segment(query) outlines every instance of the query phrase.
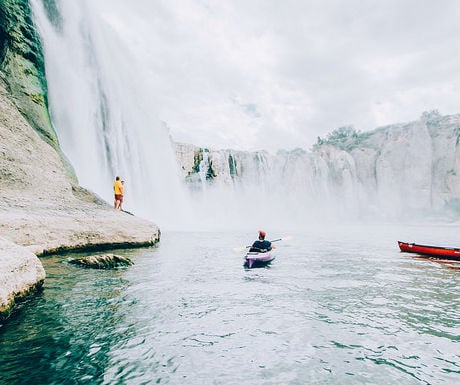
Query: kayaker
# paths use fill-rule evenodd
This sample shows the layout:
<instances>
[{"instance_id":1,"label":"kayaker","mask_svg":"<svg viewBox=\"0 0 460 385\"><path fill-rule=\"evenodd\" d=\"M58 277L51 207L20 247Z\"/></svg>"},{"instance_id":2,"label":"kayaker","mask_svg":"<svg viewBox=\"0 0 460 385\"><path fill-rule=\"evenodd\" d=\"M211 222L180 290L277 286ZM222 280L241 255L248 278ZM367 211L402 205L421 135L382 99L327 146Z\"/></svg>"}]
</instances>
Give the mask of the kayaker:
<instances>
[{"instance_id":1,"label":"kayaker","mask_svg":"<svg viewBox=\"0 0 460 385\"><path fill-rule=\"evenodd\" d=\"M262 230L259 230L258 236L258 240L255 241L251 247L249 251L252 252L264 252L272 250L272 249L276 247L269 241L265 240L266 232Z\"/></svg>"}]
</instances>

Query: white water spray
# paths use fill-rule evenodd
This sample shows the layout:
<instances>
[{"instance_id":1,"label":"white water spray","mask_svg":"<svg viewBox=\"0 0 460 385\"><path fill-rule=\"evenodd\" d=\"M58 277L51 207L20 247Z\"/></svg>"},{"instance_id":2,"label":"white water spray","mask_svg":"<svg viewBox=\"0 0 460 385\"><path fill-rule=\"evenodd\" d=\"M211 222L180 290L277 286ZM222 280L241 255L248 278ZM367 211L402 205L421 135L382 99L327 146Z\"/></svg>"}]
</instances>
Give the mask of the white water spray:
<instances>
[{"instance_id":1,"label":"white water spray","mask_svg":"<svg viewBox=\"0 0 460 385\"><path fill-rule=\"evenodd\" d=\"M285 228L289 225L317 224L322 221L406 217L410 213L430 209L434 201L438 209L458 195L460 180L457 175L458 142L449 127L458 127L458 117L439 126L422 122L392 128L389 135L375 134L360 151L343 151L336 147L321 147L320 152L292 151L274 155L264 152L214 151L201 149L201 163L197 164L192 153L192 170L188 176L190 189L184 189L166 123L160 122L161 106L168 105L169 117L180 114L182 98L191 98L186 85L174 80L179 70L182 80L188 73L186 64L182 67L172 60L161 61L171 47L162 41L162 28L185 28L176 24L160 23L169 16L160 2L153 4L140 0L129 4L120 0L60 0L58 16L49 17L40 0L31 0L38 26L43 38L52 118L63 149L73 164L82 185L96 192L108 201L112 202L112 183L116 174L126 180L126 209L157 222L161 227L174 228L184 224L195 228ZM213 115L232 120L218 109L206 114L198 111L201 121ZM205 87L212 77L199 80L199 85ZM198 126L190 123L191 138ZM181 54L171 56L180 60L186 57ZM167 36L181 39L185 33L181 34ZM435 152L419 151L423 149L440 149ZM158 42L162 49L151 50ZM158 28L148 28L155 21ZM176 65L172 70L166 63L172 63ZM161 82L161 91L155 86ZM170 89L165 93L165 83ZM443 162L435 160L442 156Z\"/></svg>"},{"instance_id":2,"label":"white water spray","mask_svg":"<svg viewBox=\"0 0 460 385\"><path fill-rule=\"evenodd\" d=\"M147 51L141 54L127 42L137 41L119 32L131 33L117 17L120 11L111 8L121 6L122 2L101 0L60 1L57 16L49 17L40 0L32 0L35 16L44 44L51 113L63 150L74 166L81 184L96 192L108 202L112 202L112 181L119 174L125 181L126 201L123 208L157 222L163 228L191 227L195 229L238 228L272 228L295 222L302 222L309 207L303 197L301 201L286 194L293 186L282 186L280 165L270 163L269 157L261 153L250 154L244 164L246 179L237 178L230 184L217 182L209 185L208 176L210 161L208 152L203 150L199 173L199 188L192 188L191 194L183 185L166 125L159 121L156 106L151 100L158 100L155 89L148 80L152 73L145 67ZM120 8L128 12L132 8L124 6ZM234 163L235 171L242 165ZM141 33L141 28L137 26L136 33ZM219 161L227 163L226 158Z\"/></svg>"},{"instance_id":3,"label":"white water spray","mask_svg":"<svg viewBox=\"0 0 460 385\"><path fill-rule=\"evenodd\" d=\"M108 202L113 202L112 184L116 174L125 180L125 209L152 220L161 226L172 227L179 225L186 220L189 205L181 182L176 161L168 131L155 114L155 106L151 99L152 91L144 81L148 78L148 71L116 27L116 18L112 19L108 11L113 4L109 1L60 1L57 15L48 15L40 0L31 0L39 30L43 38L51 115L63 150L73 165L81 184L97 193Z\"/></svg>"}]
</instances>

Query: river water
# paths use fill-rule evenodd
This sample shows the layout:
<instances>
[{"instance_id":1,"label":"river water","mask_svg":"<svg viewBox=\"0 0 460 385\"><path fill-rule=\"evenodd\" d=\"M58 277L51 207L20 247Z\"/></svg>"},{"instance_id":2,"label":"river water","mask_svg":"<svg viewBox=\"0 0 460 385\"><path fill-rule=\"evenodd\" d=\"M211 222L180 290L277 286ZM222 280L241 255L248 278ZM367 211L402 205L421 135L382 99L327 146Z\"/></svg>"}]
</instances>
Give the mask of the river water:
<instances>
[{"instance_id":1,"label":"river water","mask_svg":"<svg viewBox=\"0 0 460 385\"><path fill-rule=\"evenodd\" d=\"M116 252L132 258L135 264L128 268L110 271L83 269L65 262L73 255L42 258L48 276L43 291L29 300L0 328L0 384L236 384L460 384L460 264L438 262L398 252L397 240L458 246L459 230L455 225L421 226L391 226L369 225L312 228L292 234L293 240L279 242L275 260L270 267L250 270L243 268L242 254L232 249L252 242L252 233L165 232L158 247ZM288 234L273 234L276 239Z\"/></svg>"}]
</instances>

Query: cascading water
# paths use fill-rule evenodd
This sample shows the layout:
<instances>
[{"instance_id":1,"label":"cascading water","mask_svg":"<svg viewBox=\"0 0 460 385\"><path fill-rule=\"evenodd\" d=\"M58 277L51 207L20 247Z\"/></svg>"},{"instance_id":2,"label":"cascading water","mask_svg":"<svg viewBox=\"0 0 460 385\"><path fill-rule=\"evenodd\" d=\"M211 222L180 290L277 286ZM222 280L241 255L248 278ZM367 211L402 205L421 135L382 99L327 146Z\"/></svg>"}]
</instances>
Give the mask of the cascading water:
<instances>
[{"instance_id":1,"label":"cascading water","mask_svg":"<svg viewBox=\"0 0 460 385\"><path fill-rule=\"evenodd\" d=\"M203 150L201 152L202 156L202 160L200 161L198 175L199 173L201 184L203 190L206 189L207 183L206 184L208 172L210 165L209 166L208 152Z\"/></svg>"},{"instance_id":2,"label":"cascading water","mask_svg":"<svg viewBox=\"0 0 460 385\"><path fill-rule=\"evenodd\" d=\"M241 226L242 223L253 228L269 226L271 228L285 228L290 225L298 226L333 218L331 214L337 214L337 208L330 196L329 186L327 182L327 166L323 163L315 165L313 157L304 152L298 153L285 152L285 154L273 155L266 152L241 152L226 150L208 152L201 149L200 152L203 156L198 173L203 176L189 177L189 183L197 203L201 205L201 212L212 210L216 216L225 216L227 225ZM197 189L198 184L205 187Z\"/></svg>"},{"instance_id":3,"label":"cascading water","mask_svg":"<svg viewBox=\"0 0 460 385\"><path fill-rule=\"evenodd\" d=\"M116 11L129 10L126 6L117 10L121 2L95 1L60 1L53 10L48 2L31 0L35 17L44 45L51 115L63 149L73 165L81 184L96 192L108 202L112 202L112 181L119 174L125 181L126 201L123 208L155 221L162 227L192 226L196 228L266 227L302 221L309 206L301 195L289 196L289 190L296 186L282 185L282 169L263 153L252 154L244 165L245 178L241 179L242 165L233 161L233 182L229 188L228 181L212 183L213 175L208 175L211 169L208 150L202 150L198 174L200 187L187 190L183 185L167 128L158 118L152 100L156 90L143 81L148 78L149 71L127 42L134 40L121 37ZM227 158L220 160L214 157L213 162L221 161L228 166Z\"/></svg>"},{"instance_id":4,"label":"cascading water","mask_svg":"<svg viewBox=\"0 0 460 385\"><path fill-rule=\"evenodd\" d=\"M189 205L180 179L169 133L165 126L155 115L155 106L152 102L152 91L144 82L149 72L123 37L113 26L118 20L107 11L117 4L109 1L61 1L57 3L31 0L35 19L42 37L44 48L51 115L63 150L73 165L81 184L97 193L108 202L112 201L112 184L116 174L125 180L126 209L168 227L175 226L186 220Z\"/></svg>"},{"instance_id":5,"label":"cascading water","mask_svg":"<svg viewBox=\"0 0 460 385\"><path fill-rule=\"evenodd\" d=\"M157 108L161 106L163 94L156 89L155 76L173 79L178 69L166 70L157 75L150 65L162 62L162 50L152 51L151 47L161 39L161 25L153 31L145 26L156 21L146 17L142 10L152 12L162 5L141 1L130 4L120 0L62 0L58 2L39 0L31 0L37 24L43 37L51 113L62 147L74 166L80 183L112 202L112 181L117 174L126 180L126 209L156 222L162 227L176 228L181 225L203 228L233 227L266 228L293 226L336 220L407 218L409 213L422 213L433 208L442 209L445 204L458 205L460 148L457 135L460 117L427 116L420 121L376 131L371 135L353 134L342 147L334 145L321 147L315 152L300 150L282 151L275 155L263 151L253 152L202 149L192 155L187 167L181 166L189 188L184 187L166 123L161 122ZM179 106L181 85L174 83L173 92L163 96ZM158 9L159 18L168 17L168 11Z\"/></svg>"}]
</instances>

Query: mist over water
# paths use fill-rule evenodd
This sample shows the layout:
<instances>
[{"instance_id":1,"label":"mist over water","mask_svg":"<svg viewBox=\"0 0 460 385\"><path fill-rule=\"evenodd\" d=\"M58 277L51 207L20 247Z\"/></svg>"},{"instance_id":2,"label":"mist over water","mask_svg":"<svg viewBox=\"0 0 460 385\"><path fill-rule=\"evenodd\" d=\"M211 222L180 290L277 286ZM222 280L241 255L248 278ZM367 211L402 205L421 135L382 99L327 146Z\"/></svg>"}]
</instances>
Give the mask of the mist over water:
<instances>
[{"instance_id":1,"label":"mist over water","mask_svg":"<svg viewBox=\"0 0 460 385\"><path fill-rule=\"evenodd\" d=\"M155 107L151 102L151 94L155 91L148 88L143 81L148 70L133 56L129 46L104 18L104 7L110 7L109 2L63 1L58 3L58 13L47 13L39 0L32 2L37 23L43 39L45 55L51 115L63 150L70 160L82 185L96 192L110 204L113 200L112 184L116 174L125 180L125 193L129 198L124 206L126 210L133 211L140 216L154 220L161 225L169 225L173 222L180 223L187 211L187 197L180 181L168 131L155 115ZM168 213L174 209L174 222Z\"/></svg>"},{"instance_id":2,"label":"mist over water","mask_svg":"<svg viewBox=\"0 0 460 385\"><path fill-rule=\"evenodd\" d=\"M185 185L179 172L167 126L158 119L155 102L159 100L156 91L147 80L152 71L146 67L145 56L138 56L139 47L131 47L130 34L143 33L142 26L132 25L133 31L124 31L127 36L122 35L115 15L129 18L136 9L117 3L98 1L60 1L54 12L46 11L40 0L34 0L32 4L44 45L51 115L64 152L69 158L82 185L94 191L108 202L112 202L112 184L116 174L125 180L125 209L152 220L164 228L186 228L191 226L195 229L257 227L276 227L282 223L303 222L312 207L307 196L296 193L300 186L287 185L280 179L279 166L254 162L252 170L246 170L249 177L239 182L209 185L204 178L193 187ZM297 183L305 183L300 178Z\"/></svg>"},{"instance_id":3,"label":"mist over water","mask_svg":"<svg viewBox=\"0 0 460 385\"><path fill-rule=\"evenodd\" d=\"M0 384L139 384L143 383L200 384L359 384L458 384L460 376L459 334L459 264L407 255L398 251L397 240L458 247L458 226L331 225L335 222L368 220L381 209L344 166L340 187L328 185L327 170L308 153L271 155L258 153L235 154L235 150L209 156L205 152L195 179L185 184L177 164L167 125L160 121L156 112L157 90L144 81L150 72L129 42L145 43L142 25L135 25L124 34L139 34L139 39L125 39L113 14L132 19L131 8L148 1L60 0L58 12L43 8L41 0L30 0L44 41L51 113L63 150L74 166L80 182L111 203L113 178L119 174L126 182L126 209L156 222L163 229L210 229L214 231L165 231L159 244L151 248L118 251L136 262L130 268L111 270L80 269L67 260L81 255L43 257L47 276L43 292L31 298L0 330ZM243 255L233 250L252 242L247 233L261 228L266 229L270 239L282 237L294 228L292 240L277 243L276 260L266 269L243 269ZM392 182L379 191L388 211L397 212L404 204L396 205L401 195ZM218 170L229 170L210 181L207 177L210 161L220 163ZM220 231L235 228L239 231Z\"/></svg>"},{"instance_id":4,"label":"mist over water","mask_svg":"<svg viewBox=\"0 0 460 385\"><path fill-rule=\"evenodd\" d=\"M265 152L245 153L228 150L210 154L203 150L203 160L200 164L199 178L192 180L189 187L196 203L201 206L201 211L205 212L211 207L226 218L226 225L238 227L243 224L257 228L268 226L273 228L295 226L328 221L337 221L341 215L339 198L335 203L325 182L327 178L321 177L320 167L312 170L309 166L310 162L308 155L296 156L275 156ZM206 174L211 163L221 173L214 176L212 180L208 180ZM312 174L319 174L317 178Z\"/></svg>"},{"instance_id":5,"label":"mist over water","mask_svg":"<svg viewBox=\"0 0 460 385\"><path fill-rule=\"evenodd\" d=\"M124 209L156 222L163 229L273 229L306 226L318 223L394 220L404 211L407 201L422 202L429 194L424 193L429 186L413 188L404 182L405 174L387 164L382 164L379 171L390 176L379 186L367 186L347 159L339 154L331 155L333 167L329 167L325 160L304 151L285 152L275 155L263 152L245 153L227 150L209 156L205 151L196 178L187 184L180 172L168 124L160 120L162 104L172 105L171 98L176 101L176 113L181 114L181 86L172 81L178 68L156 74L155 70L165 64L158 50L151 50L162 36L150 36L153 30L146 26L156 20L148 20L142 13L147 11L167 18L162 5L139 2L129 5L121 1L59 1L55 8L40 0L32 0L36 20L44 45L51 115L63 150L70 160L82 185L95 192L111 204L113 200L112 182L117 174L126 181ZM431 161L419 151L421 160L415 160L412 181L431 171ZM155 76L171 77L171 91L156 87ZM210 181L206 176L211 161L223 174ZM368 169L358 171L366 177L377 171ZM196 125L190 124L190 131L196 129ZM247 106L249 113L258 113ZM226 115L217 109L214 114ZM187 71L187 62L181 70ZM391 153L385 161L394 157Z\"/></svg>"}]
</instances>

